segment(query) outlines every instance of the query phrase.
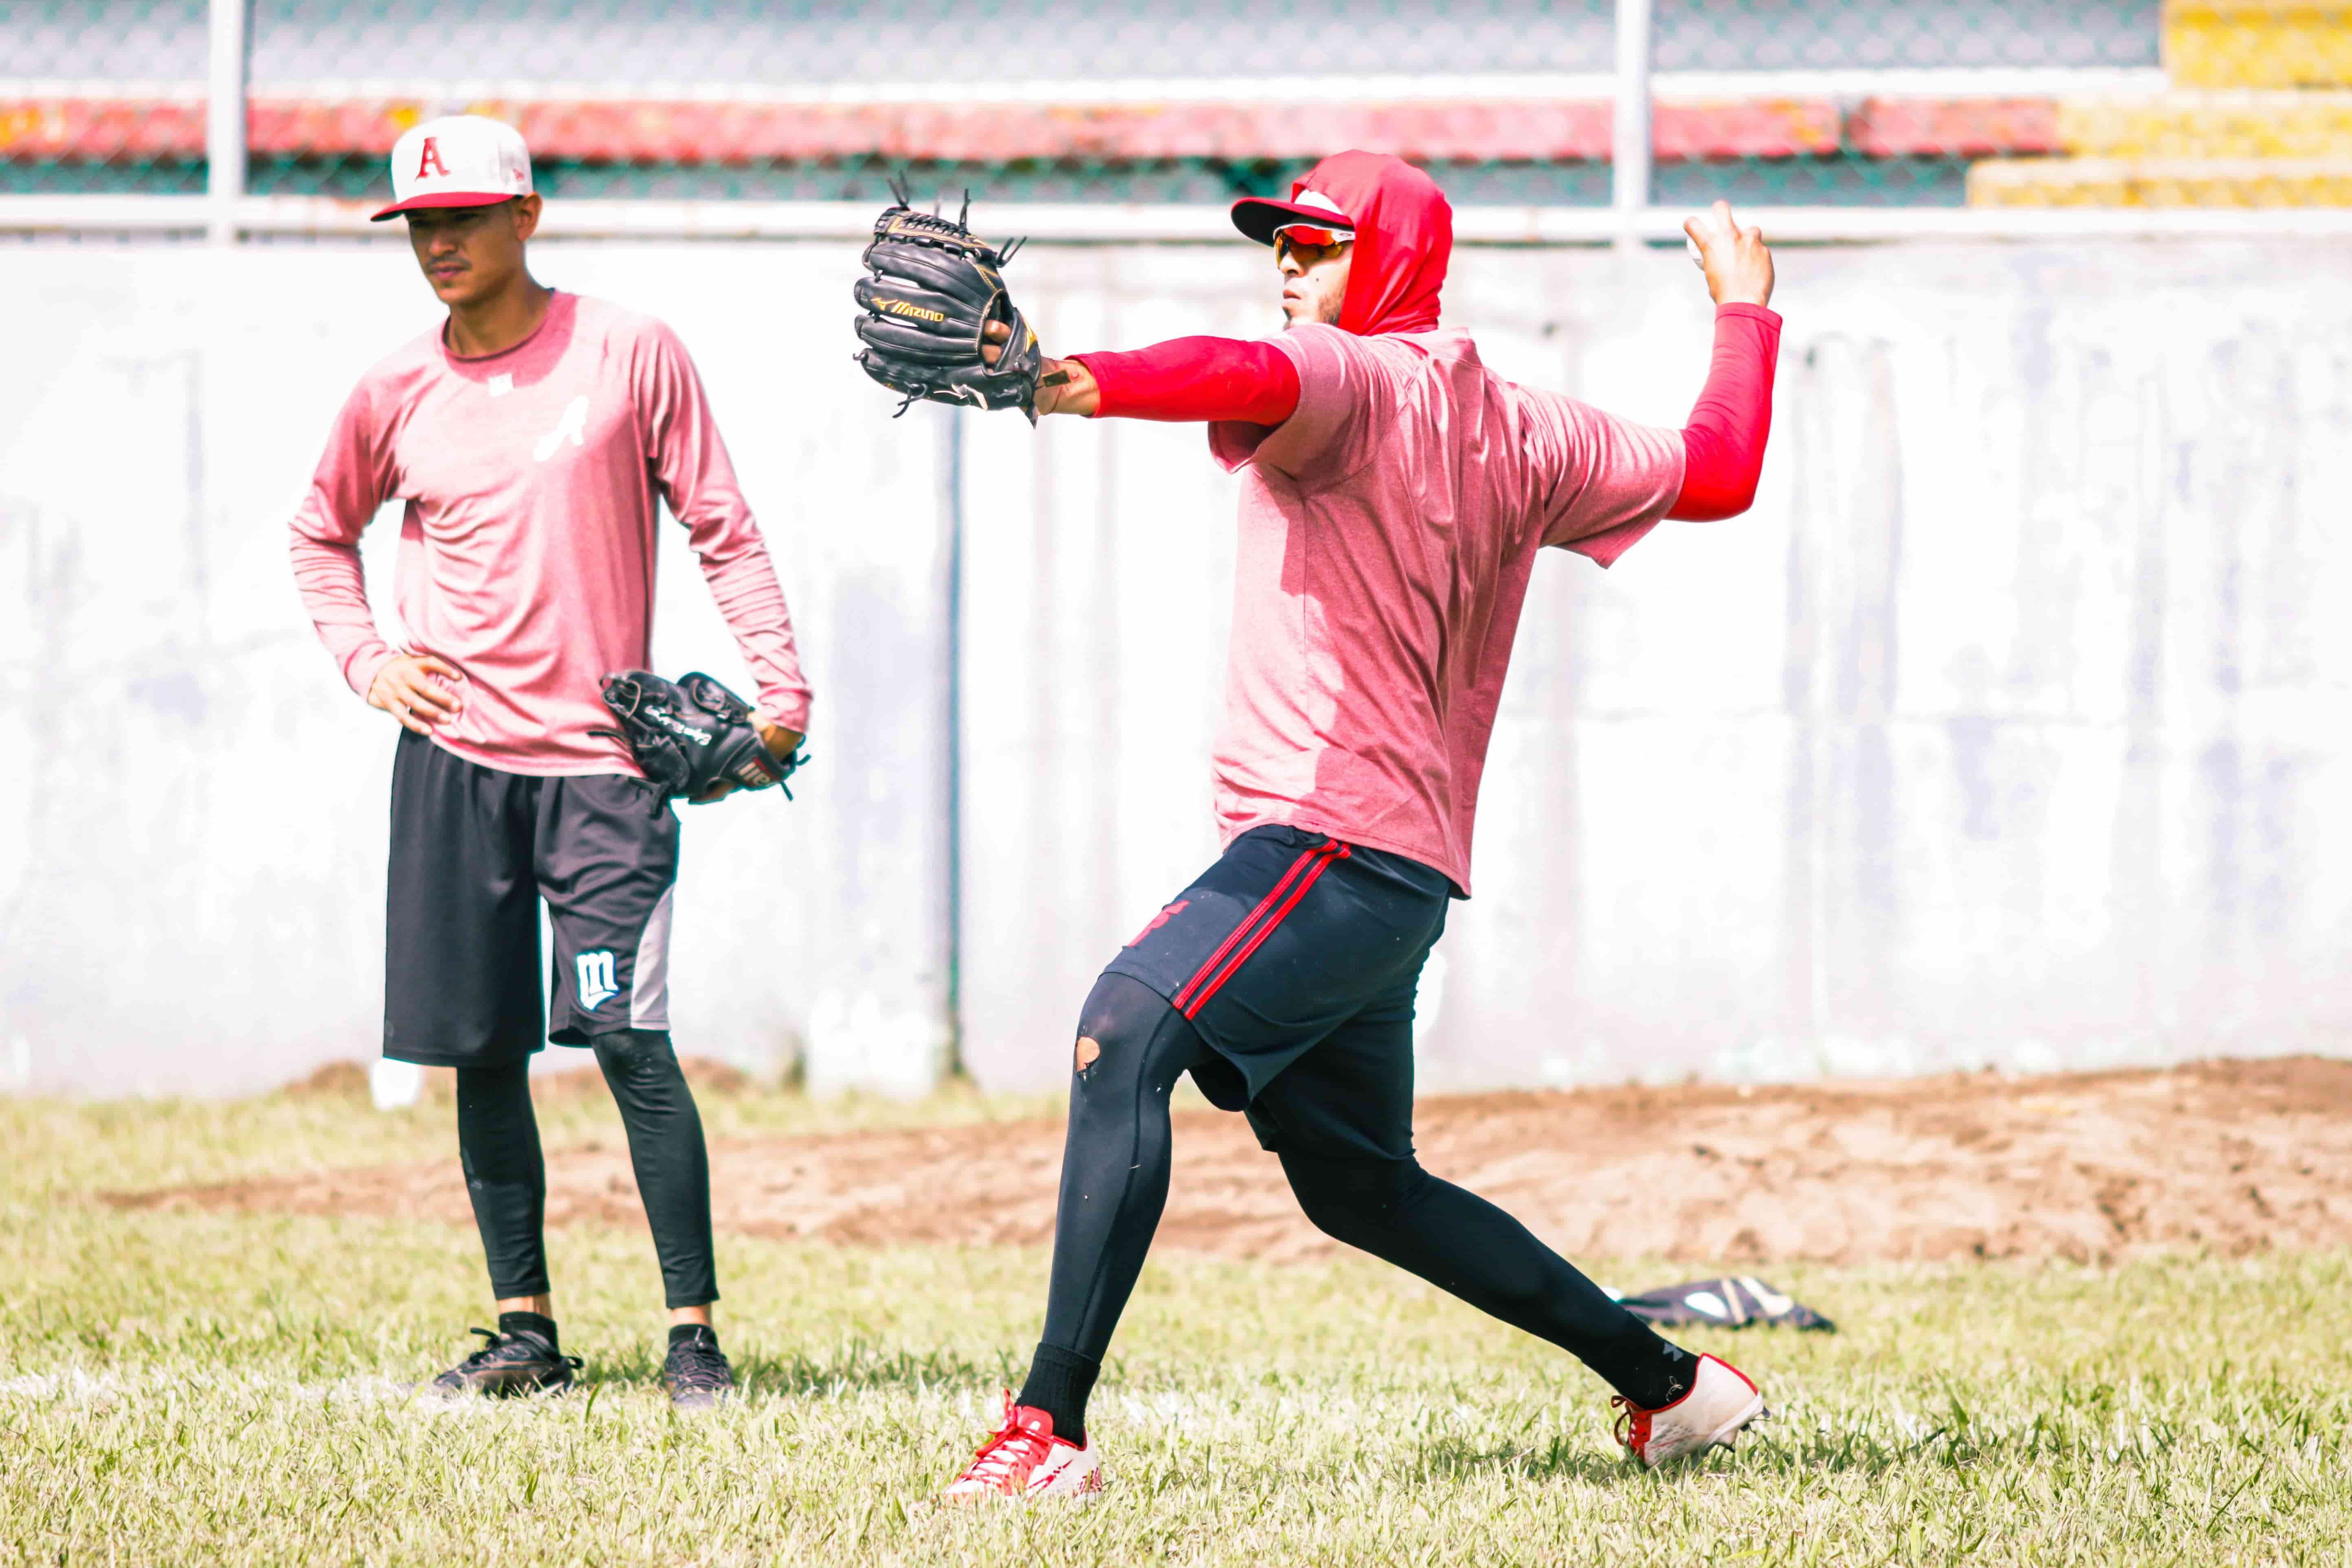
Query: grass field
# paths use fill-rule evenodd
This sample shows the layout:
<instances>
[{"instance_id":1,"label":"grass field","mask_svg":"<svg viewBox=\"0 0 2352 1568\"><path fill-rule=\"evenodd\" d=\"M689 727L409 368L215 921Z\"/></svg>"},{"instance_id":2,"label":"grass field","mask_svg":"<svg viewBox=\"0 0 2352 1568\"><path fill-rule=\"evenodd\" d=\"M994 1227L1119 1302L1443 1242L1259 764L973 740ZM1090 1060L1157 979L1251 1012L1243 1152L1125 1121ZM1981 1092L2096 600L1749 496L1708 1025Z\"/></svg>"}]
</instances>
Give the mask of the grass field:
<instances>
[{"instance_id":1,"label":"grass field","mask_svg":"<svg viewBox=\"0 0 2352 1568\"><path fill-rule=\"evenodd\" d=\"M0 1104L0 1563L2343 1563L2352 1559L2352 1258L2330 1254L2079 1266L1774 1268L1767 1276L1841 1321L1837 1336L1690 1334L1758 1374L1783 1416L1759 1440L1680 1474L1644 1474L1616 1458L1599 1383L1556 1353L1370 1262L1276 1268L1161 1257L1150 1267L1095 1403L1113 1489L1088 1510L941 1511L929 1496L974 1446L1036 1331L1043 1257L1016 1249L866 1249L721 1238L722 1332L750 1390L736 1408L691 1425L673 1419L657 1386L656 1271L641 1233L568 1229L551 1242L567 1350L586 1356L589 1391L562 1400L436 1409L411 1403L404 1386L455 1358L489 1309L472 1234L442 1224L110 1209L92 1194L455 1152L446 1105L381 1116L350 1094L283 1095L226 1106ZM706 1095L713 1132L1039 1111L968 1096L921 1108L813 1107L789 1095ZM601 1096L572 1096L541 1111L550 1144L616 1133ZM1585 1259L1604 1280L1644 1287L1694 1272L1690 1265Z\"/></svg>"}]
</instances>

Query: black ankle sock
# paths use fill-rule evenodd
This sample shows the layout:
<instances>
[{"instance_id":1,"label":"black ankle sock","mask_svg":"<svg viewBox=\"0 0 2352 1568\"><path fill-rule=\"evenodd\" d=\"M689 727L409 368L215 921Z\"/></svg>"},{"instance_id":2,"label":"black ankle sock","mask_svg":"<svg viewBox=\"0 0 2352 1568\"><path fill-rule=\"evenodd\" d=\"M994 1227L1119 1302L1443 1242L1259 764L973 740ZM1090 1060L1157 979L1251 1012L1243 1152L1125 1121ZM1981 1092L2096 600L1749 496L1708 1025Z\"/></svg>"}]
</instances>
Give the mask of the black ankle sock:
<instances>
[{"instance_id":1,"label":"black ankle sock","mask_svg":"<svg viewBox=\"0 0 2352 1568\"><path fill-rule=\"evenodd\" d=\"M1038 1346L1016 1404L1044 1410L1052 1417L1055 1436L1081 1446L1087 1442L1084 1423L1087 1402L1101 1368L1099 1362L1066 1349L1041 1342Z\"/></svg>"},{"instance_id":2,"label":"black ankle sock","mask_svg":"<svg viewBox=\"0 0 2352 1568\"><path fill-rule=\"evenodd\" d=\"M696 1323L686 1323L670 1326L667 1335L668 1345L673 1346L700 1338L715 1347L718 1342L714 1329L710 1325Z\"/></svg>"},{"instance_id":3,"label":"black ankle sock","mask_svg":"<svg viewBox=\"0 0 2352 1568\"><path fill-rule=\"evenodd\" d=\"M543 1340L551 1350L560 1349L556 1321L551 1317L527 1311L502 1311L499 1316L499 1331L501 1335L528 1333Z\"/></svg>"},{"instance_id":4,"label":"black ankle sock","mask_svg":"<svg viewBox=\"0 0 2352 1568\"><path fill-rule=\"evenodd\" d=\"M1656 1409L1674 1403L1688 1393L1696 1374L1700 1357L1662 1339L1655 1341L1661 1354L1644 1355L1618 1369L1617 1391L1643 1409Z\"/></svg>"}]
</instances>

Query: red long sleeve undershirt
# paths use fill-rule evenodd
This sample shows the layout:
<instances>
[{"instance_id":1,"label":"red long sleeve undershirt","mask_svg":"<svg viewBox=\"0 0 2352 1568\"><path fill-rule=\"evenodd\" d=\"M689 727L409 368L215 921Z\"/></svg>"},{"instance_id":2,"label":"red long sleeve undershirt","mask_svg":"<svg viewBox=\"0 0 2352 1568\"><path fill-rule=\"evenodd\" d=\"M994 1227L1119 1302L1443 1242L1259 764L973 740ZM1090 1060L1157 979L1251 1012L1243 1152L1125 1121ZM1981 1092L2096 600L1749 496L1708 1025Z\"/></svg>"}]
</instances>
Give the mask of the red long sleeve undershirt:
<instances>
[{"instance_id":1,"label":"red long sleeve undershirt","mask_svg":"<svg viewBox=\"0 0 2352 1568\"><path fill-rule=\"evenodd\" d=\"M1753 503L1769 430L1780 318L1764 306L1738 303L1717 306L1710 372L1685 427L1685 477L1668 518L1689 521L1715 521L1739 515Z\"/></svg>"},{"instance_id":2,"label":"red long sleeve undershirt","mask_svg":"<svg viewBox=\"0 0 2352 1568\"><path fill-rule=\"evenodd\" d=\"M1297 409L1301 388L1294 362L1271 342L1194 336L1170 340L1142 350L1113 353L1097 352L1075 357L1095 376L1099 398L1096 417L1125 417L1167 422L1244 422L1272 426L1285 423Z\"/></svg>"},{"instance_id":3,"label":"red long sleeve undershirt","mask_svg":"<svg viewBox=\"0 0 2352 1568\"><path fill-rule=\"evenodd\" d=\"M1076 356L1096 378L1099 399L1097 416L1178 422L1242 421L1265 426L1280 425L1296 411L1300 388L1294 363L1273 342L1201 336L1171 340L1143 350L1121 353L1097 352ZM1691 521L1733 517L1752 505L1768 437L1780 318L1765 307L1732 303L1718 307L1710 373L1684 430L1686 456L1685 479L1669 517Z\"/></svg>"}]
</instances>

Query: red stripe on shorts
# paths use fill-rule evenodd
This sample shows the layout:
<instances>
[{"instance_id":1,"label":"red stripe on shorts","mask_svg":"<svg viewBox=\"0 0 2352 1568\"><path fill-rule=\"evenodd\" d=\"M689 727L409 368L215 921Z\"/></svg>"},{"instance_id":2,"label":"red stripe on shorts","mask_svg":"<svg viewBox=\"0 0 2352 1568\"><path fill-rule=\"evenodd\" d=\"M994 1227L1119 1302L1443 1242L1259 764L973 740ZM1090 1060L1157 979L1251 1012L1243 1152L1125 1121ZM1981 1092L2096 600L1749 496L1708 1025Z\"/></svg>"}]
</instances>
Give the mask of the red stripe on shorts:
<instances>
[{"instance_id":1,"label":"red stripe on shorts","mask_svg":"<svg viewBox=\"0 0 2352 1568\"><path fill-rule=\"evenodd\" d=\"M1171 1001L1180 1009L1183 1008L1195 988L1202 984L1233 948L1244 938L1255 922L1285 894L1292 883L1318 856L1326 854L1327 845L1302 853L1275 886L1234 929Z\"/></svg>"},{"instance_id":2,"label":"red stripe on shorts","mask_svg":"<svg viewBox=\"0 0 2352 1568\"><path fill-rule=\"evenodd\" d=\"M1347 846L1333 839L1310 854L1312 866L1283 904L1260 924L1253 936L1188 1004L1179 1001L1179 1009L1188 1020L1197 1018L1199 1012L1304 898L1334 858L1347 858L1350 852Z\"/></svg>"}]
</instances>

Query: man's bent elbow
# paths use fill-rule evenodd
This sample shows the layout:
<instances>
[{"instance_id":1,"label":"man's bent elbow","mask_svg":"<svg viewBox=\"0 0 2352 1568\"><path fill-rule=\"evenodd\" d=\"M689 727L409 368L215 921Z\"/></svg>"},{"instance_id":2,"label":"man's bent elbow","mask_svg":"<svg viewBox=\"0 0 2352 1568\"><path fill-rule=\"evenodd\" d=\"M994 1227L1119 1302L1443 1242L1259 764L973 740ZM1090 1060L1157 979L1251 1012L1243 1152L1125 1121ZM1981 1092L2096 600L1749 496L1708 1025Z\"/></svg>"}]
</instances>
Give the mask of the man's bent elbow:
<instances>
[{"instance_id":1,"label":"man's bent elbow","mask_svg":"<svg viewBox=\"0 0 2352 1568\"><path fill-rule=\"evenodd\" d=\"M1693 521L1722 521L1743 514L1754 505L1759 477L1750 476L1743 481L1724 485L1686 486L1666 514L1672 520Z\"/></svg>"}]
</instances>

